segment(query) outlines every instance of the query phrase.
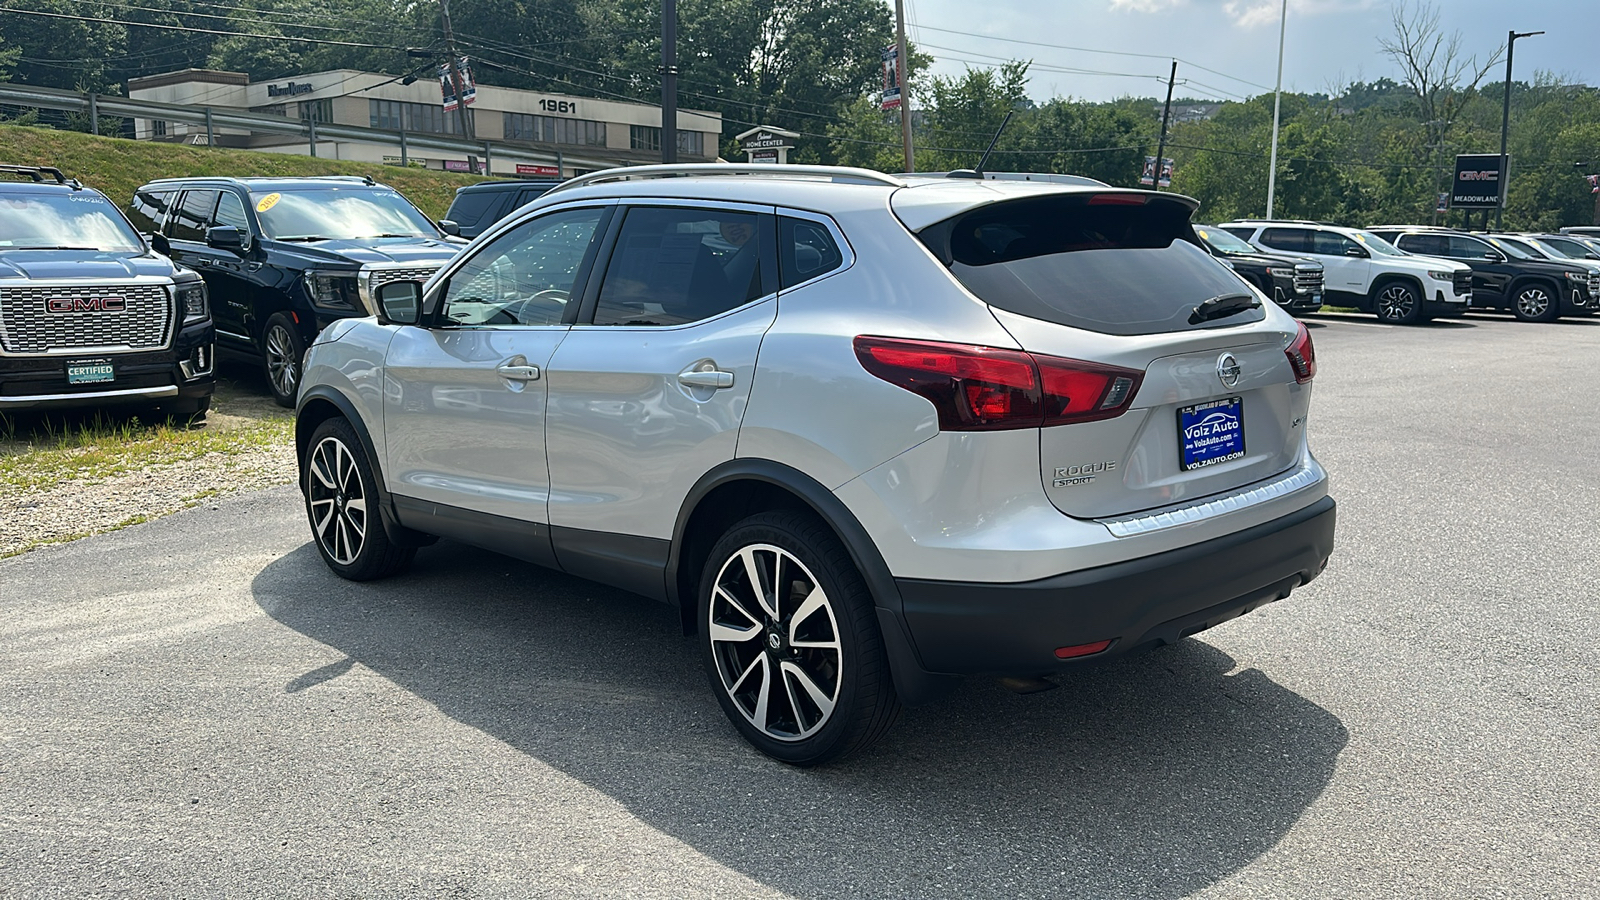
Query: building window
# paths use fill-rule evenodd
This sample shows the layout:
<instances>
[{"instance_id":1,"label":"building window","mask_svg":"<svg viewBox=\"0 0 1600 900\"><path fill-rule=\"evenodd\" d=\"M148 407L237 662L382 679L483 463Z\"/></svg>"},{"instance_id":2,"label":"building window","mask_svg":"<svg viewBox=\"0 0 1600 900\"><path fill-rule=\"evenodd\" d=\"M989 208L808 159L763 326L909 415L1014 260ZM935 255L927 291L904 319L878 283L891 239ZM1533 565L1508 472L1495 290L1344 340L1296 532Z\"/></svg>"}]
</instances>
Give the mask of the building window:
<instances>
[{"instance_id":1,"label":"building window","mask_svg":"<svg viewBox=\"0 0 1600 900\"><path fill-rule=\"evenodd\" d=\"M162 137L168 135L168 123L163 120L152 120L152 133L154 137Z\"/></svg>"},{"instance_id":2,"label":"building window","mask_svg":"<svg viewBox=\"0 0 1600 900\"><path fill-rule=\"evenodd\" d=\"M332 98L306 101L302 101L298 104L299 108L299 116L302 121L312 121L320 123L331 123L333 116L333 109Z\"/></svg>"},{"instance_id":3,"label":"building window","mask_svg":"<svg viewBox=\"0 0 1600 900\"><path fill-rule=\"evenodd\" d=\"M504 130L506 139L602 147L606 145L606 123L596 121L514 113L508 112L504 114Z\"/></svg>"},{"instance_id":4,"label":"building window","mask_svg":"<svg viewBox=\"0 0 1600 900\"><path fill-rule=\"evenodd\" d=\"M445 134L459 134L459 117L453 113L447 115L440 105L371 99L369 103L369 124L374 128Z\"/></svg>"},{"instance_id":5,"label":"building window","mask_svg":"<svg viewBox=\"0 0 1600 900\"><path fill-rule=\"evenodd\" d=\"M635 150L656 151L661 150L660 127L633 125L630 128L630 148ZM704 136L702 132L679 130L677 134L678 142L678 152L683 155L704 156Z\"/></svg>"}]
</instances>

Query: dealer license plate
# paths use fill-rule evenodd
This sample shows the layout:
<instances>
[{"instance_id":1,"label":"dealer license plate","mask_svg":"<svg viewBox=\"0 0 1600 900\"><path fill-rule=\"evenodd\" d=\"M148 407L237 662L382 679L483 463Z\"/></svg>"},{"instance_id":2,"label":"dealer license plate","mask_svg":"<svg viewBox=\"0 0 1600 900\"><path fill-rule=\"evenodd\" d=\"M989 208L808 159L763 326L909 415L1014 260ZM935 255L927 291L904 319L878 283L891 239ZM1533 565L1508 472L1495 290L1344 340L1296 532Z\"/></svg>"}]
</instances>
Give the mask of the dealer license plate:
<instances>
[{"instance_id":1,"label":"dealer license plate","mask_svg":"<svg viewBox=\"0 0 1600 900\"><path fill-rule=\"evenodd\" d=\"M1242 397L1233 397L1178 409L1178 427L1182 469L1186 471L1218 464L1243 457L1245 453L1242 407Z\"/></svg>"},{"instance_id":2,"label":"dealer license plate","mask_svg":"<svg viewBox=\"0 0 1600 900\"><path fill-rule=\"evenodd\" d=\"M105 360L73 362L67 363L66 370L68 383L74 385L113 382L115 378L114 368L112 362Z\"/></svg>"}]
</instances>

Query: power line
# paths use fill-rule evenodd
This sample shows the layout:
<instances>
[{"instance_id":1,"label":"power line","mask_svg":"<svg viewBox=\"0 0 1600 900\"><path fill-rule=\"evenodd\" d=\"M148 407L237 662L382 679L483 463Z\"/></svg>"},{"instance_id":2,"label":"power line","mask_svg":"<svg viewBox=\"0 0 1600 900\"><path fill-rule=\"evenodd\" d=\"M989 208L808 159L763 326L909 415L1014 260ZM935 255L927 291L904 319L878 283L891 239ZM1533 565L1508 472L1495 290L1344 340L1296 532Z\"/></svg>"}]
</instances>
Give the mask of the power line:
<instances>
[{"instance_id":1,"label":"power line","mask_svg":"<svg viewBox=\"0 0 1600 900\"><path fill-rule=\"evenodd\" d=\"M277 41L295 41L303 43L401 51L406 49L398 46L287 35L271 35L201 28L189 26L135 22L101 17L90 17L33 10L24 10L8 7L0 7L0 12L64 20L109 24L164 30L249 38Z\"/></svg>"}]
</instances>

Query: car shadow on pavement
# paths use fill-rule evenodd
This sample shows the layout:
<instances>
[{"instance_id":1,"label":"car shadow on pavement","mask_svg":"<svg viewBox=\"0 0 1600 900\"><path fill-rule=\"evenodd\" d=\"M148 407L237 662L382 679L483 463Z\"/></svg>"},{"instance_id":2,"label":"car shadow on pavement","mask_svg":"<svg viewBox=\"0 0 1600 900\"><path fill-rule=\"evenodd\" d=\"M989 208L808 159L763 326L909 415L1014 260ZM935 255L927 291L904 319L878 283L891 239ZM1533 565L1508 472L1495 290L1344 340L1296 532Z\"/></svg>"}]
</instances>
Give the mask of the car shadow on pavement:
<instances>
[{"instance_id":1,"label":"car shadow on pavement","mask_svg":"<svg viewBox=\"0 0 1600 900\"><path fill-rule=\"evenodd\" d=\"M1019 697L987 679L973 679L942 702L909 710L884 740L862 755L832 766L802 771L768 760L749 748L726 722L675 612L651 601L473 548L446 543L421 551L410 573L375 584L350 584L331 575L309 543L266 566L252 582L256 603L275 620L348 656L347 660L286 680L284 691L311 690L358 662L469 725L614 798L640 820L738 872L795 896L1003 896L1182 897L1226 878L1272 848L1326 787L1349 735L1334 715L1199 639L1064 677L1062 689ZM1250 617L1224 627L1252 627Z\"/></svg>"}]
</instances>

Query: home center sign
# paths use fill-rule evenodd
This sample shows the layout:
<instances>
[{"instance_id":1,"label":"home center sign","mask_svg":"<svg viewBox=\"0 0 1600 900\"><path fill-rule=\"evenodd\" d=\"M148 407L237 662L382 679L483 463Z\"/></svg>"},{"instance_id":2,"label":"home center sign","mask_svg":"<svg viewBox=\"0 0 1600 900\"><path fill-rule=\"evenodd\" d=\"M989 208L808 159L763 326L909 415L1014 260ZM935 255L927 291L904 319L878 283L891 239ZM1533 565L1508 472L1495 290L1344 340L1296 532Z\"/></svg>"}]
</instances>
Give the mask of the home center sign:
<instances>
[{"instance_id":1,"label":"home center sign","mask_svg":"<svg viewBox=\"0 0 1600 900\"><path fill-rule=\"evenodd\" d=\"M794 140L799 137L798 133L770 126L758 126L736 136L749 163L761 163L782 164L787 163L787 154L794 146Z\"/></svg>"}]
</instances>

